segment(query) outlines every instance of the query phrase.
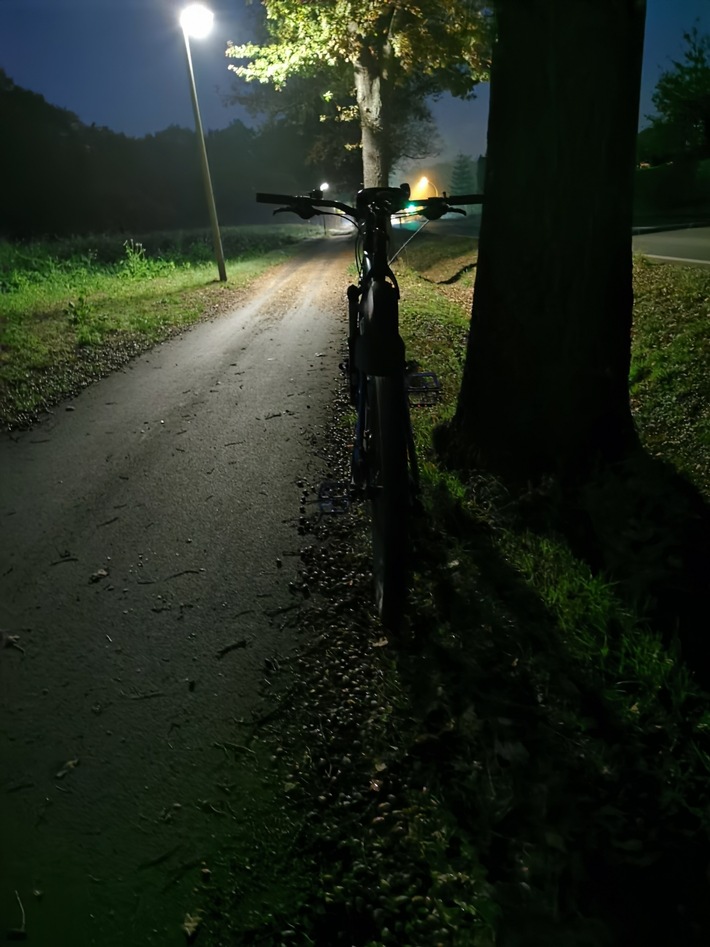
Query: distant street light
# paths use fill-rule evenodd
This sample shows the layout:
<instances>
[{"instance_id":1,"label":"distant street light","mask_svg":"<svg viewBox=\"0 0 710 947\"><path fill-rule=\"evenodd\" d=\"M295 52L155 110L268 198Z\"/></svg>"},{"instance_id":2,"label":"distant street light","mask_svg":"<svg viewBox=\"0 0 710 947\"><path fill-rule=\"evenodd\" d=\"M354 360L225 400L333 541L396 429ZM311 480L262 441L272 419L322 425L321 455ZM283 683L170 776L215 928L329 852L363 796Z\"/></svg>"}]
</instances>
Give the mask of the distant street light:
<instances>
[{"instance_id":1,"label":"distant street light","mask_svg":"<svg viewBox=\"0 0 710 947\"><path fill-rule=\"evenodd\" d=\"M425 176L422 176L419 182L419 184L422 188L426 188L426 186L430 186L434 189L436 197L440 196L438 190L433 182Z\"/></svg>"},{"instance_id":2,"label":"distant street light","mask_svg":"<svg viewBox=\"0 0 710 947\"><path fill-rule=\"evenodd\" d=\"M197 39L206 37L211 30L213 19L213 12L199 2L186 7L180 15L180 23L184 38L191 94L202 172L212 231L215 255L217 263L220 281L227 281L225 262L208 162L205 139L199 109L189 40L190 36Z\"/></svg>"},{"instance_id":3,"label":"distant street light","mask_svg":"<svg viewBox=\"0 0 710 947\"><path fill-rule=\"evenodd\" d=\"M319 190L324 194L329 188L329 184L327 182L323 182L320 186ZM323 222L323 227L324 235L327 235L327 218L324 213L322 218Z\"/></svg>"}]
</instances>

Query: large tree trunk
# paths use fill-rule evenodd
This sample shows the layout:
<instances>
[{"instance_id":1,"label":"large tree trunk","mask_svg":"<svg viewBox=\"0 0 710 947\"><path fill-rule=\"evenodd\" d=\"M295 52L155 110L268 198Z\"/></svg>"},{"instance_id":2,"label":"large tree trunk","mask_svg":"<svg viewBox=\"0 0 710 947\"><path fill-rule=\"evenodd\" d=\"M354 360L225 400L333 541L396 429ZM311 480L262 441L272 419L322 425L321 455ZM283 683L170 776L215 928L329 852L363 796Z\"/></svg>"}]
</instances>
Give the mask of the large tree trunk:
<instances>
[{"instance_id":1,"label":"large tree trunk","mask_svg":"<svg viewBox=\"0 0 710 947\"><path fill-rule=\"evenodd\" d=\"M632 305L632 194L645 10L645 0L498 0L498 39L493 56L485 195L471 326L464 377L456 414L447 437L454 457L521 480L548 473L564 475L582 472L597 459L618 457L634 439L628 394Z\"/></svg>"},{"instance_id":2,"label":"large tree trunk","mask_svg":"<svg viewBox=\"0 0 710 947\"><path fill-rule=\"evenodd\" d=\"M388 122L387 107L388 103L387 74L388 60L392 53L387 46L376 58L370 48L363 47L354 65L356 95L360 118L363 171L363 186L368 187L388 187L391 167L388 137Z\"/></svg>"}]
</instances>

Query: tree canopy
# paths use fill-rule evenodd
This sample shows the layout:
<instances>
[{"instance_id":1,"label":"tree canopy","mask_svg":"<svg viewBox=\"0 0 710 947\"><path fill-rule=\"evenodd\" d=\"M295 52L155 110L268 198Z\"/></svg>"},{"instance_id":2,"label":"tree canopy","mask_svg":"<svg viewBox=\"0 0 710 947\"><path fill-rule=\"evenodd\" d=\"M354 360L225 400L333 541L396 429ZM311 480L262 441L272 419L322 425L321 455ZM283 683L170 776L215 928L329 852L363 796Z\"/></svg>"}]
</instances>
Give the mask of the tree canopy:
<instances>
[{"instance_id":1,"label":"tree canopy","mask_svg":"<svg viewBox=\"0 0 710 947\"><path fill-rule=\"evenodd\" d=\"M478 183L477 176L477 169L476 164L471 156L460 153L455 157L451 173L451 177L449 187L449 193L455 195L459 195L476 192Z\"/></svg>"},{"instance_id":2,"label":"tree canopy","mask_svg":"<svg viewBox=\"0 0 710 947\"><path fill-rule=\"evenodd\" d=\"M656 134L662 136L666 152L670 148L678 156L683 154L694 157L710 157L710 35L701 35L696 27L684 34L685 48L682 60L673 62L673 68L665 71L661 74L652 98L655 107L658 113L652 120Z\"/></svg>"},{"instance_id":3,"label":"tree canopy","mask_svg":"<svg viewBox=\"0 0 710 947\"><path fill-rule=\"evenodd\" d=\"M202 185L195 131L174 126L136 139L103 127L85 125L74 113L50 104L42 96L19 86L0 68L0 122L4 135L0 156L0 174L6 186L0 190L0 237L25 239L86 233L122 232L140 234L157 229L203 227L209 223ZM235 120L227 128L207 133L207 149L220 222L224 225L256 221L266 216L253 202L253 190L293 191L307 187L304 143L292 129L270 128L256 131Z\"/></svg>"},{"instance_id":4,"label":"tree canopy","mask_svg":"<svg viewBox=\"0 0 710 947\"><path fill-rule=\"evenodd\" d=\"M362 183L361 135L358 112L347 81L333 69L333 73L326 83L329 89L339 90L325 100L322 93L325 77L293 76L284 88L277 90L271 85L250 83L248 88L236 87L231 97L232 101L244 106L251 115L259 119L262 131L281 129L290 137L296 136L301 142L305 160L315 184L324 179L338 190L352 192ZM406 86L398 86L393 93L393 108L397 117L396 128L388 138L389 153L394 164L403 159L420 159L439 152L440 139L427 102L428 83L414 76Z\"/></svg>"},{"instance_id":5,"label":"tree canopy","mask_svg":"<svg viewBox=\"0 0 710 947\"><path fill-rule=\"evenodd\" d=\"M262 0L270 42L227 47L227 55L246 63L229 67L240 77L282 89L295 77L309 77L317 80L322 101L334 103L337 112L355 109L361 132L364 184L387 185L393 161L393 142L399 122L397 90L405 94L399 98L399 111L411 121L412 111L406 100L422 103L427 96L446 91L463 98L472 95L475 85L487 76L491 30L490 5L483 0L359 0L324 0L316 5L295 0Z\"/></svg>"}]
</instances>

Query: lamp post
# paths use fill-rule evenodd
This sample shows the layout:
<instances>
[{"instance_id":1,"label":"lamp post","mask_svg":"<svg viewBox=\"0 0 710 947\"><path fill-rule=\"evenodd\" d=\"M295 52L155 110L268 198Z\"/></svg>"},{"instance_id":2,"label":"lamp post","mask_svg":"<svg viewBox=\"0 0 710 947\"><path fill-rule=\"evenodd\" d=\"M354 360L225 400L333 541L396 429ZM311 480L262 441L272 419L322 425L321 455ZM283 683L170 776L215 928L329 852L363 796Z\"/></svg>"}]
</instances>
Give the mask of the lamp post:
<instances>
[{"instance_id":1,"label":"lamp post","mask_svg":"<svg viewBox=\"0 0 710 947\"><path fill-rule=\"evenodd\" d=\"M207 156L205 139L199 109L190 46L190 35L194 38L203 38L209 34L213 20L213 12L199 2L186 7L180 15L180 23L184 38L192 103L206 198L207 200L213 238L214 250L217 263L220 281L227 281L225 262Z\"/></svg>"}]
</instances>

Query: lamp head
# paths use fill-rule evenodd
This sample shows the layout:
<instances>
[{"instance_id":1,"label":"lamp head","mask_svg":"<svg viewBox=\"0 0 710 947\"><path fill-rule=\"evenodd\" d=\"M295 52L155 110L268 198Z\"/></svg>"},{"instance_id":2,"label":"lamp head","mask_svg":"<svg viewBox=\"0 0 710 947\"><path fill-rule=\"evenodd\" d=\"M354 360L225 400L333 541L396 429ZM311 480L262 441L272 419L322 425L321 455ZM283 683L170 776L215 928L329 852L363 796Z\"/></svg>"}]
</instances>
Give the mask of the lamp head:
<instances>
[{"instance_id":1,"label":"lamp head","mask_svg":"<svg viewBox=\"0 0 710 947\"><path fill-rule=\"evenodd\" d=\"M180 16L180 24L185 34L193 38L199 39L206 37L209 33L212 27L214 16L213 12L201 3L193 3L184 8Z\"/></svg>"}]
</instances>

